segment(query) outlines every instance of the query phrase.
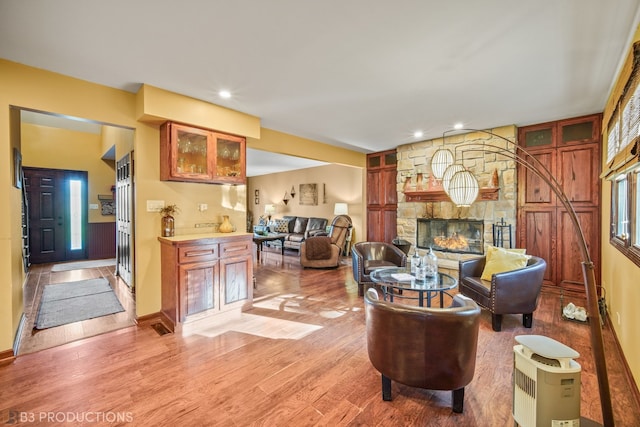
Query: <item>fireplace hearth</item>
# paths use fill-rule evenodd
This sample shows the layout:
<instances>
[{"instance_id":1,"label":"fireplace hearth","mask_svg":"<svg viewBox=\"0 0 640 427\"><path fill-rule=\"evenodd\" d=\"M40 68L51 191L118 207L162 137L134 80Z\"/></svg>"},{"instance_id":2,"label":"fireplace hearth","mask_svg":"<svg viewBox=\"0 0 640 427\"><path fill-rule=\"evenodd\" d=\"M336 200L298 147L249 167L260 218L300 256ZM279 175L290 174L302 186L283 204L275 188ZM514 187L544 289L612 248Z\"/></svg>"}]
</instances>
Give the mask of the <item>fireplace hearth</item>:
<instances>
[{"instance_id":1,"label":"fireplace hearth","mask_svg":"<svg viewBox=\"0 0 640 427\"><path fill-rule=\"evenodd\" d=\"M459 253L484 254L484 221L480 220L458 219L435 219L417 218L417 226L416 247L425 249L430 248L437 251Z\"/></svg>"}]
</instances>

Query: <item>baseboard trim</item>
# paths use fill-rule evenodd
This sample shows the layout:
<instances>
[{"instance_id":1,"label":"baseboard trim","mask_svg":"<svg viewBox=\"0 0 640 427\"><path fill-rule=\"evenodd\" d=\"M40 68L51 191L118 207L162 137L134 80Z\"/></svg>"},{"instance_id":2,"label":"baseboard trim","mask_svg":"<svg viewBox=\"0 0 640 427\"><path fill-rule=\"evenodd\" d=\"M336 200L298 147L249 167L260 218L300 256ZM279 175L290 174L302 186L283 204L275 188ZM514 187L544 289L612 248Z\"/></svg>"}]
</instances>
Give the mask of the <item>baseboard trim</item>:
<instances>
[{"instance_id":1,"label":"baseboard trim","mask_svg":"<svg viewBox=\"0 0 640 427\"><path fill-rule=\"evenodd\" d=\"M10 364L14 362L16 358L16 354L13 349L9 350L8 350L0 352L0 366L4 366Z\"/></svg>"},{"instance_id":2,"label":"baseboard trim","mask_svg":"<svg viewBox=\"0 0 640 427\"><path fill-rule=\"evenodd\" d=\"M173 322L162 312L152 313L147 315L141 316L136 318L136 323L140 326L150 326L157 322L161 323L168 329L172 332L175 332L175 326Z\"/></svg>"},{"instance_id":3,"label":"baseboard trim","mask_svg":"<svg viewBox=\"0 0 640 427\"><path fill-rule=\"evenodd\" d=\"M634 380L634 378L617 336L615 329L612 326L610 317L607 311L607 318L605 321L605 326L611 330L613 336L617 351L623 363L624 373L624 377L628 382L632 392L633 397L636 403L636 407L640 407L640 391L637 384Z\"/></svg>"}]
</instances>

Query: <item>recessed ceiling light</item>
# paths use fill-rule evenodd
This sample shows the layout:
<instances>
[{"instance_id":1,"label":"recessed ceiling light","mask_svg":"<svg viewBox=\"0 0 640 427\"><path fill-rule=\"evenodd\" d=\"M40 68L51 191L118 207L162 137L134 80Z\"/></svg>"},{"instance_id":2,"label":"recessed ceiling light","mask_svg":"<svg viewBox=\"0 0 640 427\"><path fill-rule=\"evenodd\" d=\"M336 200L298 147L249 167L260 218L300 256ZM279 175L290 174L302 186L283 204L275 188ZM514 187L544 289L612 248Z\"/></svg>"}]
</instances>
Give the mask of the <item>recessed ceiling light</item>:
<instances>
[{"instance_id":1,"label":"recessed ceiling light","mask_svg":"<svg viewBox=\"0 0 640 427\"><path fill-rule=\"evenodd\" d=\"M454 129L459 130L459 129L463 129L464 128L464 124L462 123L457 123L455 124L454 125Z\"/></svg>"},{"instance_id":2,"label":"recessed ceiling light","mask_svg":"<svg viewBox=\"0 0 640 427\"><path fill-rule=\"evenodd\" d=\"M421 138L423 136L423 132L419 130L417 131L415 131L413 135L416 138Z\"/></svg>"},{"instance_id":3,"label":"recessed ceiling light","mask_svg":"<svg viewBox=\"0 0 640 427\"><path fill-rule=\"evenodd\" d=\"M220 90L219 92L219 96L222 98L227 99L231 98L231 93L227 90Z\"/></svg>"}]
</instances>

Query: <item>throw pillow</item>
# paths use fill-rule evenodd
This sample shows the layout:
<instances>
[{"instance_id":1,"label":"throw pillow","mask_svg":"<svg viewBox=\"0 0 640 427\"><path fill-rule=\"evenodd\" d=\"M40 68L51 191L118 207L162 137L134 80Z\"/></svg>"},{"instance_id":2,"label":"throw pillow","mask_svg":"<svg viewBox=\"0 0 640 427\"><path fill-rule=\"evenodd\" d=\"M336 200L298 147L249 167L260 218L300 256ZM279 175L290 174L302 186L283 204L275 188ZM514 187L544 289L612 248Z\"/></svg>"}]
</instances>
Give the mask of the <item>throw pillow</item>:
<instances>
[{"instance_id":1,"label":"throw pillow","mask_svg":"<svg viewBox=\"0 0 640 427\"><path fill-rule=\"evenodd\" d=\"M275 222L275 230L273 230L277 233L288 233L289 231L289 220L283 219L276 219Z\"/></svg>"},{"instance_id":2,"label":"throw pillow","mask_svg":"<svg viewBox=\"0 0 640 427\"><path fill-rule=\"evenodd\" d=\"M507 248L497 247L489 245L487 248L486 253L486 261L488 262L491 258L494 253L500 251L504 251L521 254L526 254L526 248Z\"/></svg>"},{"instance_id":3,"label":"throw pillow","mask_svg":"<svg viewBox=\"0 0 640 427\"><path fill-rule=\"evenodd\" d=\"M487 257L484 269L480 279L490 281L493 274L495 274L518 269L525 267L527 264L529 257L521 251L517 252L500 248L495 248L487 252Z\"/></svg>"},{"instance_id":4,"label":"throw pillow","mask_svg":"<svg viewBox=\"0 0 640 427\"><path fill-rule=\"evenodd\" d=\"M293 233L302 234L304 234L307 227L307 225L309 218L305 217L297 217L295 221L295 225L293 231Z\"/></svg>"}]
</instances>

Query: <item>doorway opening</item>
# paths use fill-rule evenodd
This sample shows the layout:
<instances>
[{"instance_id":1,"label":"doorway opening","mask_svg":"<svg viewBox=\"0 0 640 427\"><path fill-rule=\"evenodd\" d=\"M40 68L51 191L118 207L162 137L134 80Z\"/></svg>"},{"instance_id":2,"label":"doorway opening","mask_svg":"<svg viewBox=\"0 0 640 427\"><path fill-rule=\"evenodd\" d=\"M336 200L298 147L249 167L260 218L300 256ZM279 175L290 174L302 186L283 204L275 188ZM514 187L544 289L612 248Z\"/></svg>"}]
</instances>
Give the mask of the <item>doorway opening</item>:
<instances>
[{"instance_id":1,"label":"doorway opening","mask_svg":"<svg viewBox=\"0 0 640 427\"><path fill-rule=\"evenodd\" d=\"M26 321L17 354L29 353L135 324L135 297L133 291L133 190L132 167L127 177L129 186L116 194L116 156L130 155L133 150L134 133L132 129L44 112L15 108L19 112L20 126L16 131L19 140L24 174L25 199L23 206L27 220L23 227L29 238L23 238L29 244L25 254L27 276L24 288L23 309ZM36 319L44 286L105 277L126 311L42 330L31 329ZM92 268L80 267L69 270L51 270L55 264L69 261L96 260L116 258L116 246L127 255L123 263ZM118 214L128 219L129 227L126 241L120 242L116 226Z\"/></svg>"}]
</instances>

